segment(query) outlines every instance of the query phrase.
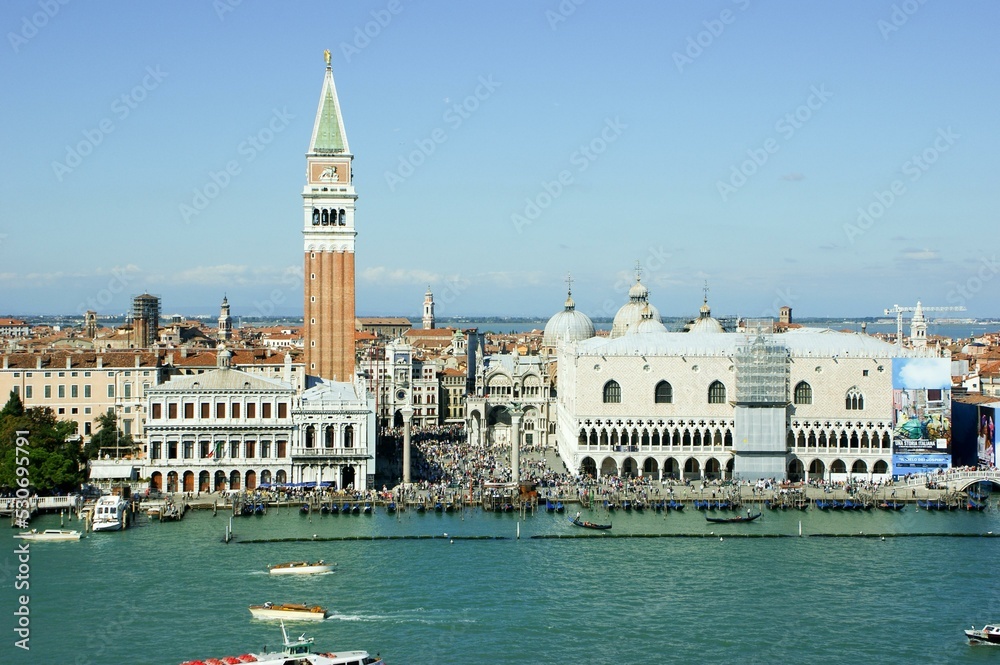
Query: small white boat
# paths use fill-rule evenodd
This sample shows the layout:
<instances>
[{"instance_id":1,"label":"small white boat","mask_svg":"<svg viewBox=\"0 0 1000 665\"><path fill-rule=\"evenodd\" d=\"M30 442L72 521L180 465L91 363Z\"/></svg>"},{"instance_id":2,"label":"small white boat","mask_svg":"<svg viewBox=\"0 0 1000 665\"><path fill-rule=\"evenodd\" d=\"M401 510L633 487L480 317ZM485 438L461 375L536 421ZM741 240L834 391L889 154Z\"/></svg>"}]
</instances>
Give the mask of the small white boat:
<instances>
[{"instance_id":1,"label":"small white boat","mask_svg":"<svg viewBox=\"0 0 1000 665\"><path fill-rule=\"evenodd\" d=\"M261 605L251 605L249 609L253 617L259 619L305 621L321 621L327 618L327 609L317 605L309 606L303 604L287 603L282 604L278 603L267 602Z\"/></svg>"},{"instance_id":2,"label":"small white boat","mask_svg":"<svg viewBox=\"0 0 1000 665\"><path fill-rule=\"evenodd\" d=\"M290 562L277 564L269 566L269 573L272 575L288 575L293 574L298 575L319 574L331 572L335 564L327 563L322 560L315 562Z\"/></svg>"},{"instance_id":3,"label":"small white boat","mask_svg":"<svg viewBox=\"0 0 1000 665\"><path fill-rule=\"evenodd\" d=\"M379 655L373 657L366 651L344 651L319 653L312 650L313 638L306 638L304 634L295 640L290 640L283 624L281 624L284 646L281 651L254 653L248 653L237 656L186 661L179 665L204 665L208 663L254 663L258 665L285 665L289 663L319 665L385 665Z\"/></svg>"},{"instance_id":4,"label":"small white boat","mask_svg":"<svg viewBox=\"0 0 1000 665\"><path fill-rule=\"evenodd\" d=\"M108 495L99 498L94 507L92 527L93 532L122 530L128 527L128 502L118 496Z\"/></svg>"},{"instance_id":5,"label":"small white boat","mask_svg":"<svg viewBox=\"0 0 1000 665\"><path fill-rule=\"evenodd\" d=\"M35 529L17 534L13 537L31 541L67 541L80 540L83 532L72 530L68 530L48 529L40 532Z\"/></svg>"},{"instance_id":6,"label":"small white boat","mask_svg":"<svg viewBox=\"0 0 1000 665\"><path fill-rule=\"evenodd\" d=\"M1000 644L1000 625L992 624L988 624L978 631L973 625L971 630L964 630L966 636L972 644L988 643L991 644Z\"/></svg>"}]
</instances>

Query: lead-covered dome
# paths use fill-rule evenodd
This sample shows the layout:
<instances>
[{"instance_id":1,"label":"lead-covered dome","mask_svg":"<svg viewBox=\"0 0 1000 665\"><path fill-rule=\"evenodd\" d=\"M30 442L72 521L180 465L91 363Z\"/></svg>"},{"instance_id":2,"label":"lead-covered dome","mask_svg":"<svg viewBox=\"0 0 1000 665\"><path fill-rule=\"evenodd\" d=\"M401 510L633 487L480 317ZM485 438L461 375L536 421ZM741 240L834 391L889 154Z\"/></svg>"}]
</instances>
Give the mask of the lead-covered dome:
<instances>
[{"instance_id":1,"label":"lead-covered dome","mask_svg":"<svg viewBox=\"0 0 1000 665\"><path fill-rule=\"evenodd\" d=\"M629 302L622 306L615 315L610 337L614 338L622 336L633 326L638 325L642 320L643 312L648 306L651 319L662 324L661 318L657 309L648 302L648 289L642 284L637 274L635 284L629 289Z\"/></svg>"},{"instance_id":2,"label":"lead-covered dome","mask_svg":"<svg viewBox=\"0 0 1000 665\"><path fill-rule=\"evenodd\" d=\"M564 310L559 312L549 319L544 329L543 338L543 346L555 348L560 342L573 342L591 338L595 336L595 328L593 323L587 315L575 309L575 304L570 291L564 304Z\"/></svg>"}]
</instances>

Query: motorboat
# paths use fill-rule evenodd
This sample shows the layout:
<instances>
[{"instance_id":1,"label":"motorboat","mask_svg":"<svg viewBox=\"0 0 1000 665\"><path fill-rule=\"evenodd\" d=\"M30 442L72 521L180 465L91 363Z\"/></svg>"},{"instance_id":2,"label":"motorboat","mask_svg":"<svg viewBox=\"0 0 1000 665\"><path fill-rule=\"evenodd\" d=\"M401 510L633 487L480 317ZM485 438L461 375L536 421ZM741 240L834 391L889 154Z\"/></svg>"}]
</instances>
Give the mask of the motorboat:
<instances>
[{"instance_id":1,"label":"motorboat","mask_svg":"<svg viewBox=\"0 0 1000 665\"><path fill-rule=\"evenodd\" d=\"M299 575L318 574L331 572L335 564L331 563L326 563L323 559L315 562L305 562L307 561L281 563L269 566L269 573L272 575Z\"/></svg>"},{"instance_id":2,"label":"motorboat","mask_svg":"<svg viewBox=\"0 0 1000 665\"><path fill-rule=\"evenodd\" d=\"M220 658L211 658L203 660L193 660L185 661L180 665L193 665L255 663L262 665L285 665L289 663L309 663L313 665L385 665L379 655L373 657L366 651L317 652L312 650L313 638L306 638L304 634L294 640L289 639L283 623L281 623L284 647L281 651L265 651L258 653L246 653L239 656L227 656Z\"/></svg>"},{"instance_id":3,"label":"motorboat","mask_svg":"<svg viewBox=\"0 0 1000 665\"><path fill-rule=\"evenodd\" d=\"M1000 644L1000 625L993 624L989 624L978 630L974 626L969 630L965 630L964 632L970 643L975 644L987 643L990 644Z\"/></svg>"},{"instance_id":4,"label":"motorboat","mask_svg":"<svg viewBox=\"0 0 1000 665\"><path fill-rule=\"evenodd\" d=\"M302 604L288 603L283 604L279 603L265 602L264 604L248 606L253 618L269 620L274 620L278 619L300 621L323 621L327 616L326 608L317 605L311 606Z\"/></svg>"},{"instance_id":5,"label":"motorboat","mask_svg":"<svg viewBox=\"0 0 1000 665\"><path fill-rule=\"evenodd\" d=\"M119 496L111 495L106 495L99 498L94 507L92 519L92 531L96 532L105 531L116 531L125 529L128 525L128 502Z\"/></svg>"},{"instance_id":6,"label":"motorboat","mask_svg":"<svg viewBox=\"0 0 1000 665\"><path fill-rule=\"evenodd\" d=\"M79 540L82 536L82 532L73 530L68 530L48 529L40 532L36 529L19 533L13 536L16 538L32 541L68 541Z\"/></svg>"}]
</instances>

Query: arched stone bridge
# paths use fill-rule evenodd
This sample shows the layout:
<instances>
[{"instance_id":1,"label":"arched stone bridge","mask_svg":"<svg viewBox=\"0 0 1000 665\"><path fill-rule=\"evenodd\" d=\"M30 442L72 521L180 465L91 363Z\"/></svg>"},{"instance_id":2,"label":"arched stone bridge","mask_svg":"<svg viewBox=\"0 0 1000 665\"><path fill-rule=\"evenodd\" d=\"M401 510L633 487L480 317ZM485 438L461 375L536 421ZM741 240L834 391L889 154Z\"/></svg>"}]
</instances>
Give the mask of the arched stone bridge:
<instances>
[{"instance_id":1,"label":"arched stone bridge","mask_svg":"<svg viewBox=\"0 0 1000 665\"><path fill-rule=\"evenodd\" d=\"M1000 489L1000 469L991 469L987 470L963 471L953 471L941 474L925 474L911 477L904 481L897 482L896 487L916 488L925 486L928 482L932 482L939 486L946 484L949 490L958 491L964 491L970 486L978 482L989 481L998 489Z\"/></svg>"}]
</instances>

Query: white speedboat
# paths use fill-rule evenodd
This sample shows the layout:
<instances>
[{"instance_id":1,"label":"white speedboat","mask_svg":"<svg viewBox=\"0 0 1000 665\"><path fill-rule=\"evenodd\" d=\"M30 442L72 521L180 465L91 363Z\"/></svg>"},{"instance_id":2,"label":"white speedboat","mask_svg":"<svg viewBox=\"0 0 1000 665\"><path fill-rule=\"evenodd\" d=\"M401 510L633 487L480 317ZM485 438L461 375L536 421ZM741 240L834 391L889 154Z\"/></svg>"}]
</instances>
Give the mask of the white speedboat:
<instances>
[{"instance_id":1,"label":"white speedboat","mask_svg":"<svg viewBox=\"0 0 1000 665\"><path fill-rule=\"evenodd\" d=\"M125 529L128 525L127 502L119 496L107 495L99 498L94 507L91 527L94 532L105 531L115 531Z\"/></svg>"},{"instance_id":2,"label":"white speedboat","mask_svg":"<svg viewBox=\"0 0 1000 665\"><path fill-rule=\"evenodd\" d=\"M993 644L1000 644L1000 625L994 624L989 624L978 630L973 626L971 630L964 630L966 636L972 644L986 643Z\"/></svg>"},{"instance_id":3,"label":"white speedboat","mask_svg":"<svg viewBox=\"0 0 1000 665\"><path fill-rule=\"evenodd\" d=\"M69 541L78 540L82 537L82 532L73 530L68 530L48 529L40 532L35 529L17 534L13 537L31 541Z\"/></svg>"},{"instance_id":4,"label":"white speedboat","mask_svg":"<svg viewBox=\"0 0 1000 665\"><path fill-rule=\"evenodd\" d=\"M366 651L344 651L320 653L312 650L313 638L306 638L304 634L295 640L290 640L282 622L282 631L284 647L281 651L242 654L242 655L186 661L180 665L204 665L208 663L254 663L258 665L285 665L289 663L319 665L385 665L379 655L373 657Z\"/></svg>"},{"instance_id":5,"label":"white speedboat","mask_svg":"<svg viewBox=\"0 0 1000 665\"><path fill-rule=\"evenodd\" d=\"M290 562L277 564L269 566L269 573L272 575L299 575L318 574L331 572L335 564L327 563L322 560L315 562Z\"/></svg>"},{"instance_id":6,"label":"white speedboat","mask_svg":"<svg viewBox=\"0 0 1000 665\"><path fill-rule=\"evenodd\" d=\"M323 621L327 616L327 610L319 605L309 606L303 604L267 602L261 605L251 605L249 609L253 617L259 619L305 621Z\"/></svg>"}]
</instances>

